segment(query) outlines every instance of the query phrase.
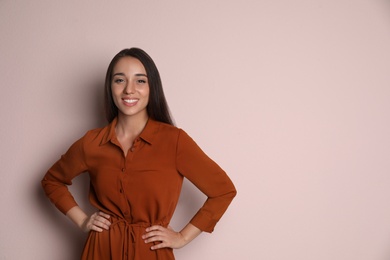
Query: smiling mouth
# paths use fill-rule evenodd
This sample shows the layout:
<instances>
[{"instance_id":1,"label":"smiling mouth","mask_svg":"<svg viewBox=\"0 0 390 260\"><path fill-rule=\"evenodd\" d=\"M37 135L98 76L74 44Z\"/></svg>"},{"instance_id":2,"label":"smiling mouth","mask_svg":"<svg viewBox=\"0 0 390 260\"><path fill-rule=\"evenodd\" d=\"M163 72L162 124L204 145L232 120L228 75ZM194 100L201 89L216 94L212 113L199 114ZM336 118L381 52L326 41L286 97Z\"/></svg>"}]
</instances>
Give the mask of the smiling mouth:
<instances>
[{"instance_id":1,"label":"smiling mouth","mask_svg":"<svg viewBox=\"0 0 390 260\"><path fill-rule=\"evenodd\" d=\"M123 99L124 102L128 104L133 104L137 102L139 100L137 99Z\"/></svg>"}]
</instances>

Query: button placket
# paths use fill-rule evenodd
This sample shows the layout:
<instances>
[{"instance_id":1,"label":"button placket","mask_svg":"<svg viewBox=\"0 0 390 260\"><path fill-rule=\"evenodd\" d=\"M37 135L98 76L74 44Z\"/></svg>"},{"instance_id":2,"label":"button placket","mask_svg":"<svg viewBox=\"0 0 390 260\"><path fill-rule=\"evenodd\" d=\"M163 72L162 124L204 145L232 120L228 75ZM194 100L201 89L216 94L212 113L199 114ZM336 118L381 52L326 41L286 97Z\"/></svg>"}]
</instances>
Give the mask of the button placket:
<instances>
[{"instance_id":1,"label":"button placket","mask_svg":"<svg viewBox=\"0 0 390 260\"><path fill-rule=\"evenodd\" d=\"M126 216L130 216L130 209L128 204L127 201L125 189L126 184L126 176L124 175L121 180L120 183L119 191L122 197L122 203L123 203L121 207L122 211L125 217Z\"/></svg>"},{"instance_id":2,"label":"button placket","mask_svg":"<svg viewBox=\"0 0 390 260\"><path fill-rule=\"evenodd\" d=\"M137 148L140 140L139 139L138 137L136 140L134 140L133 144L130 150L132 152L134 152Z\"/></svg>"}]
</instances>

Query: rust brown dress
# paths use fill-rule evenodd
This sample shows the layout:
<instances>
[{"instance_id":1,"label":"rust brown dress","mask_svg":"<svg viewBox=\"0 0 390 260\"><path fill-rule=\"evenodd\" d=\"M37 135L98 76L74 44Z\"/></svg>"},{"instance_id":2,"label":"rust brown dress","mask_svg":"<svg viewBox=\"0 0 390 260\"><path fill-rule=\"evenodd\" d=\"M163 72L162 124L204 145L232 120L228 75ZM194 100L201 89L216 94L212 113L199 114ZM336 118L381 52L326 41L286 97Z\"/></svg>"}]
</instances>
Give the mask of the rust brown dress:
<instances>
[{"instance_id":1,"label":"rust brown dress","mask_svg":"<svg viewBox=\"0 0 390 260\"><path fill-rule=\"evenodd\" d=\"M110 124L103 128L91 130L83 137L74 143L64 155L51 167L42 180L43 187L47 195L59 210L65 214L69 210L77 204L66 186L72 184L72 179L83 172L89 173L91 183L89 197L91 204L99 210L111 215L111 225L109 231L98 232L90 231L82 256L82 260L115 260L124 259L155 260L174 259L173 250L169 249L150 250L151 244L145 244L141 237L145 232L145 228L152 225L158 224L166 227L170 221L176 207L182 186L184 176L209 197L190 222L203 231L212 232L216 224L221 217L236 194L234 185L222 169L206 155L184 131L176 127L149 119L147 124L125 157L122 149L116 137L115 130L116 118Z\"/></svg>"}]
</instances>

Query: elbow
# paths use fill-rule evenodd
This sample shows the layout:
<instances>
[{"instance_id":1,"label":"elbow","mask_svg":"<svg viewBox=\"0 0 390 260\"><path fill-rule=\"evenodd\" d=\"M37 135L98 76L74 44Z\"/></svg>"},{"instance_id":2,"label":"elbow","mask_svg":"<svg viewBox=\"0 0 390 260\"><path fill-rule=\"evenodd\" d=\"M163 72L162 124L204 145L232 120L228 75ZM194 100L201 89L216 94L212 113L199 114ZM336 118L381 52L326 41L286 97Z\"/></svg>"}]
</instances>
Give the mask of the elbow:
<instances>
[{"instance_id":1,"label":"elbow","mask_svg":"<svg viewBox=\"0 0 390 260\"><path fill-rule=\"evenodd\" d=\"M231 198L234 199L232 198L236 197L237 193L237 191L235 187L233 187L233 190L231 192Z\"/></svg>"},{"instance_id":2,"label":"elbow","mask_svg":"<svg viewBox=\"0 0 390 260\"><path fill-rule=\"evenodd\" d=\"M233 182L231 182L231 192L233 199L237 194L237 190Z\"/></svg>"},{"instance_id":3,"label":"elbow","mask_svg":"<svg viewBox=\"0 0 390 260\"><path fill-rule=\"evenodd\" d=\"M233 184L232 183L232 187L229 190L229 191L225 193L225 196L229 198L230 200L230 201L234 199L235 198L237 194L237 190Z\"/></svg>"}]
</instances>

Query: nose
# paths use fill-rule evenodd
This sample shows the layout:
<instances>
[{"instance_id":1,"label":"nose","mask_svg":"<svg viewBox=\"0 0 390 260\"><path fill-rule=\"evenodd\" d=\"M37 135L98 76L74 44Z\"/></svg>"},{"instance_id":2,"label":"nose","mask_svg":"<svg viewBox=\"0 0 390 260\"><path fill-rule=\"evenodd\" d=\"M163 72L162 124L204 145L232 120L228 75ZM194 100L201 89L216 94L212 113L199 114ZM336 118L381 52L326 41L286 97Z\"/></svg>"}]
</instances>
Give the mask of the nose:
<instances>
[{"instance_id":1,"label":"nose","mask_svg":"<svg viewBox=\"0 0 390 260\"><path fill-rule=\"evenodd\" d=\"M134 94L135 92L135 88L134 83L133 85L130 81L128 84L127 83L124 89L124 93L127 94Z\"/></svg>"}]
</instances>

